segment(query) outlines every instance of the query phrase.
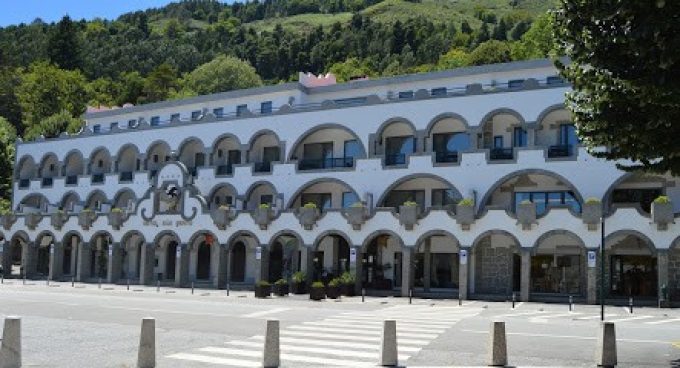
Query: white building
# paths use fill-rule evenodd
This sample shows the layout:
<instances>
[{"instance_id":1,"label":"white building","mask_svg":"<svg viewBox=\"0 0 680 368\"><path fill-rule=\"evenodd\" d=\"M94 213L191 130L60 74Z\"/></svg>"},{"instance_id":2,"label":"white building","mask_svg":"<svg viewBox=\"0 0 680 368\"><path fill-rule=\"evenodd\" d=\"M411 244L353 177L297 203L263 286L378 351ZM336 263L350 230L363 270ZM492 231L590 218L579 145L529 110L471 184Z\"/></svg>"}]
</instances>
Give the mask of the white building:
<instances>
[{"instance_id":1,"label":"white building","mask_svg":"<svg viewBox=\"0 0 680 368\"><path fill-rule=\"evenodd\" d=\"M574 296L590 303L596 300L599 270L600 214L604 208L607 296L657 299L664 284L680 299L680 178L630 174L617 169L614 163L594 158L579 146L563 102L569 88L546 59L336 84L333 78L301 75L301 82L250 89L85 114L87 126L80 134L17 144L13 205L16 214L3 217L0 232L4 276L51 277L92 281L102 277L111 282L167 283L182 286L194 281L205 286L247 285L264 278L273 281L300 269L312 280L351 271L370 292L407 294L411 285L416 295L436 293L465 298L505 298L514 291L521 300ZM671 204L651 203L662 194L671 198ZM465 197L473 206L455 205Z\"/></svg>"}]
</instances>

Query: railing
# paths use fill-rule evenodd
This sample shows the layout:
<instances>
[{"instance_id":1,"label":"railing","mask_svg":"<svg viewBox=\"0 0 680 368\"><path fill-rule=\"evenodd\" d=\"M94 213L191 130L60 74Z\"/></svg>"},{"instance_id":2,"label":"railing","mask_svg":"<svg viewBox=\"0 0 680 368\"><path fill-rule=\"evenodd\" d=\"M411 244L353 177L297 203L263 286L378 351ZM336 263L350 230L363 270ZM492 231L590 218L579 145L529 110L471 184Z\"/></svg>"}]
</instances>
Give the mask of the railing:
<instances>
[{"instance_id":1,"label":"railing","mask_svg":"<svg viewBox=\"0 0 680 368\"><path fill-rule=\"evenodd\" d=\"M41 182L41 186L44 187L52 187L53 183L53 178L49 177L44 177L46 178L42 178Z\"/></svg>"},{"instance_id":2,"label":"railing","mask_svg":"<svg viewBox=\"0 0 680 368\"><path fill-rule=\"evenodd\" d=\"M119 181L122 182L132 182L133 178L133 172L121 172L119 176Z\"/></svg>"},{"instance_id":3,"label":"railing","mask_svg":"<svg viewBox=\"0 0 680 368\"><path fill-rule=\"evenodd\" d=\"M490 151L490 159L493 160L512 160L514 156L513 153L513 148L492 148Z\"/></svg>"},{"instance_id":4,"label":"railing","mask_svg":"<svg viewBox=\"0 0 680 368\"><path fill-rule=\"evenodd\" d=\"M344 157L342 158L337 158L315 159L301 159L298 164L298 170L317 170L321 169L344 168L350 168L354 166L354 157Z\"/></svg>"},{"instance_id":5,"label":"railing","mask_svg":"<svg viewBox=\"0 0 680 368\"><path fill-rule=\"evenodd\" d=\"M77 185L78 181L78 176L76 175L68 175L70 176L66 176L65 183L67 185Z\"/></svg>"},{"instance_id":6,"label":"railing","mask_svg":"<svg viewBox=\"0 0 680 368\"><path fill-rule=\"evenodd\" d=\"M572 145L553 145L548 148L548 158L563 157L568 157L572 155Z\"/></svg>"},{"instance_id":7,"label":"railing","mask_svg":"<svg viewBox=\"0 0 680 368\"><path fill-rule=\"evenodd\" d=\"M453 163L458 162L458 152L454 151L439 151L435 152L435 161L438 163Z\"/></svg>"},{"instance_id":8,"label":"railing","mask_svg":"<svg viewBox=\"0 0 680 368\"><path fill-rule=\"evenodd\" d=\"M98 173L100 174L93 174L91 177L91 183L95 184L99 184L104 182L104 174L102 173Z\"/></svg>"},{"instance_id":9,"label":"railing","mask_svg":"<svg viewBox=\"0 0 680 368\"><path fill-rule=\"evenodd\" d=\"M217 166L216 173L216 175L231 175L233 172L233 165L231 164L224 164L226 165L221 165Z\"/></svg>"},{"instance_id":10,"label":"railing","mask_svg":"<svg viewBox=\"0 0 680 368\"><path fill-rule=\"evenodd\" d=\"M256 162L253 164L253 168L254 172L260 172L258 173L267 172L271 172L272 165L271 162Z\"/></svg>"},{"instance_id":11,"label":"railing","mask_svg":"<svg viewBox=\"0 0 680 368\"><path fill-rule=\"evenodd\" d=\"M19 182L19 188L22 189L28 188L30 185L30 179L20 179Z\"/></svg>"},{"instance_id":12,"label":"railing","mask_svg":"<svg viewBox=\"0 0 680 368\"><path fill-rule=\"evenodd\" d=\"M400 153L396 154L389 154L385 155L385 165L388 166L401 165L405 165L406 163L406 154Z\"/></svg>"}]
</instances>

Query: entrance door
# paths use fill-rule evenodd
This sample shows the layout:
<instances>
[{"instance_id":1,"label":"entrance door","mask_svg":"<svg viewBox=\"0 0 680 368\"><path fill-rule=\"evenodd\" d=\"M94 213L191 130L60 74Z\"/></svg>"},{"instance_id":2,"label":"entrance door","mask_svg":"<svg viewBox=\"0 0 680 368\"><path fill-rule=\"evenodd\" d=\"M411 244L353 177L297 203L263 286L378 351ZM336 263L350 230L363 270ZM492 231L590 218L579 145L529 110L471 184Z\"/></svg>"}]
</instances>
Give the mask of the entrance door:
<instances>
[{"instance_id":1,"label":"entrance door","mask_svg":"<svg viewBox=\"0 0 680 368\"><path fill-rule=\"evenodd\" d=\"M230 273L231 271L230 280L233 282L244 282L245 278L245 274L246 252L245 245L241 242L237 242L234 246L231 252Z\"/></svg>"},{"instance_id":2,"label":"entrance door","mask_svg":"<svg viewBox=\"0 0 680 368\"><path fill-rule=\"evenodd\" d=\"M165 278L169 280L175 280L176 257L177 243L175 242L170 242L166 248L166 262L165 266L166 270L165 274Z\"/></svg>"},{"instance_id":3,"label":"entrance door","mask_svg":"<svg viewBox=\"0 0 680 368\"><path fill-rule=\"evenodd\" d=\"M610 257L611 272L610 293L613 296L638 297L653 297L657 296L657 259L651 256L641 255L615 255Z\"/></svg>"},{"instance_id":4,"label":"entrance door","mask_svg":"<svg viewBox=\"0 0 680 368\"><path fill-rule=\"evenodd\" d=\"M196 278L200 280L208 280L210 276L210 259L211 253L210 246L205 242L201 242L198 249L197 254L197 263Z\"/></svg>"},{"instance_id":5,"label":"entrance door","mask_svg":"<svg viewBox=\"0 0 680 368\"><path fill-rule=\"evenodd\" d=\"M270 252L269 265L269 281L274 282L281 278L282 278L283 262L283 251L281 243L276 242L273 246Z\"/></svg>"},{"instance_id":6,"label":"entrance door","mask_svg":"<svg viewBox=\"0 0 680 368\"><path fill-rule=\"evenodd\" d=\"M73 248L71 244L68 244L64 246L63 254L63 258L62 269L64 275L70 275L71 273L71 260L72 256Z\"/></svg>"},{"instance_id":7,"label":"entrance door","mask_svg":"<svg viewBox=\"0 0 680 368\"><path fill-rule=\"evenodd\" d=\"M37 267L37 272L39 275L46 276L49 274L49 270L50 248L52 245L42 246L38 248Z\"/></svg>"}]
</instances>

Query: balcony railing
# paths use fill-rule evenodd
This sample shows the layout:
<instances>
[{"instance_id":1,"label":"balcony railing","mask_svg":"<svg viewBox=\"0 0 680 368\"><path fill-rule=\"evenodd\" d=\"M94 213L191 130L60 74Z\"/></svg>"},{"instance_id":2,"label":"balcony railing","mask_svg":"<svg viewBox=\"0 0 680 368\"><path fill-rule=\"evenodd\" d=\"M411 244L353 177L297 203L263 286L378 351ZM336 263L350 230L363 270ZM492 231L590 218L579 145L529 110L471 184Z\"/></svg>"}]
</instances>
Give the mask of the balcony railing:
<instances>
[{"instance_id":1,"label":"balcony railing","mask_svg":"<svg viewBox=\"0 0 680 368\"><path fill-rule=\"evenodd\" d=\"M490 151L490 159L493 160L512 160L514 156L513 153L513 148L492 148Z\"/></svg>"},{"instance_id":2,"label":"balcony railing","mask_svg":"<svg viewBox=\"0 0 680 368\"><path fill-rule=\"evenodd\" d=\"M405 165L406 163L406 154L400 153L396 154L389 154L385 155L385 165L388 166L401 165Z\"/></svg>"},{"instance_id":3,"label":"balcony railing","mask_svg":"<svg viewBox=\"0 0 680 368\"><path fill-rule=\"evenodd\" d=\"M565 157L570 157L572 154L572 145L553 145L548 148L548 158Z\"/></svg>"},{"instance_id":4,"label":"balcony railing","mask_svg":"<svg viewBox=\"0 0 680 368\"><path fill-rule=\"evenodd\" d=\"M298 170L318 170L322 169L345 168L349 168L353 167L354 163L354 157L344 157L340 158L311 159L301 159L298 164Z\"/></svg>"},{"instance_id":5,"label":"balcony railing","mask_svg":"<svg viewBox=\"0 0 680 368\"><path fill-rule=\"evenodd\" d=\"M224 164L226 165L221 165L217 166L216 173L216 175L229 175L233 174L233 165L231 164Z\"/></svg>"},{"instance_id":6,"label":"balcony railing","mask_svg":"<svg viewBox=\"0 0 680 368\"><path fill-rule=\"evenodd\" d=\"M122 182L132 182L133 178L133 172L121 172L119 177L119 181Z\"/></svg>"},{"instance_id":7,"label":"balcony railing","mask_svg":"<svg viewBox=\"0 0 680 368\"><path fill-rule=\"evenodd\" d=\"M65 184L68 185L77 185L78 181L78 176L76 175L68 175L67 177L66 175Z\"/></svg>"},{"instance_id":8,"label":"balcony railing","mask_svg":"<svg viewBox=\"0 0 680 368\"><path fill-rule=\"evenodd\" d=\"M52 187L53 183L53 178L49 177L46 177L41 179L41 186L44 187Z\"/></svg>"},{"instance_id":9,"label":"balcony railing","mask_svg":"<svg viewBox=\"0 0 680 368\"><path fill-rule=\"evenodd\" d=\"M267 172L271 172L272 167L272 163L270 162L264 161L266 162L256 162L253 164L254 172L261 173Z\"/></svg>"},{"instance_id":10,"label":"balcony railing","mask_svg":"<svg viewBox=\"0 0 680 368\"><path fill-rule=\"evenodd\" d=\"M458 162L458 152L453 151L437 151L435 154L435 161L438 163L453 163Z\"/></svg>"},{"instance_id":11,"label":"balcony railing","mask_svg":"<svg viewBox=\"0 0 680 368\"><path fill-rule=\"evenodd\" d=\"M95 184L99 184L104 183L104 174L102 173L98 173L100 174L93 174L91 177L91 183Z\"/></svg>"},{"instance_id":12,"label":"balcony railing","mask_svg":"<svg viewBox=\"0 0 680 368\"><path fill-rule=\"evenodd\" d=\"M19 188L21 189L25 189L29 187L30 185L30 179L20 179L19 182Z\"/></svg>"}]
</instances>

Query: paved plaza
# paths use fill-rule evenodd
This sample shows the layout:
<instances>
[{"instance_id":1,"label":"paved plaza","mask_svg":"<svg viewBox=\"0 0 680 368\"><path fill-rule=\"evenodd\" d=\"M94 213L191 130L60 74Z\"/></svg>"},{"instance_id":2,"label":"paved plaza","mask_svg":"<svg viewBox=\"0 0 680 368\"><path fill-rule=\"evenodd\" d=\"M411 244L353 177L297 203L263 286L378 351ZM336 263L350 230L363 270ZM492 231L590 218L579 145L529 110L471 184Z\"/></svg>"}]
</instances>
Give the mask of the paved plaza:
<instances>
[{"instance_id":1,"label":"paved plaza","mask_svg":"<svg viewBox=\"0 0 680 368\"><path fill-rule=\"evenodd\" d=\"M311 302L304 295L283 298L255 299L252 292L234 291L227 296L226 291L178 289L131 286L105 285L54 283L48 286L43 282L30 281L24 286L20 280L6 280L0 287L0 316L17 315L22 317L23 351L24 367L135 367L141 319L147 316L155 317L158 365L162 367L260 367L266 319L281 320L281 360L284 367L342 366L347 367L374 366L378 356L382 320L395 319L397 324L400 365L411 367L440 366L486 366L489 325L491 321L505 320L508 343L509 364L516 366L592 366L599 322L599 306L575 305L572 312L563 304L517 303L514 310L508 302L465 301L461 307L456 300L414 299L410 306L407 298L397 298L351 297L335 301ZM620 367L680 367L680 311L676 309L635 308L632 314L625 307L607 307L607 320L616 323Z\"/></svg>"}]
</instances>

